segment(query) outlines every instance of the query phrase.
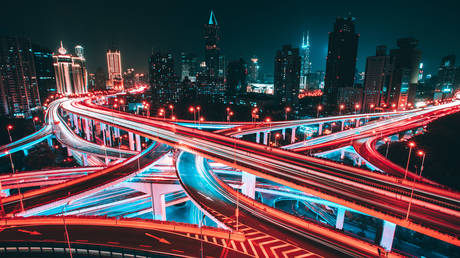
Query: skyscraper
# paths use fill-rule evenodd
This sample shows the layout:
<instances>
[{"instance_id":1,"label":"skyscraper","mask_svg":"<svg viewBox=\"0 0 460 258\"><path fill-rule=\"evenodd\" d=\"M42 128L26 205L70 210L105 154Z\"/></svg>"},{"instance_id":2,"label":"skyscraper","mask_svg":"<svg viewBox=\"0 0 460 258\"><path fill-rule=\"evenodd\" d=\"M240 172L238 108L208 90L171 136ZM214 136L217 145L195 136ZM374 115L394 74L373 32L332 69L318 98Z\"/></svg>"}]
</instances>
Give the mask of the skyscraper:
<instances>
[{"instance_id":1,"label":"skyscraper","mask_svg":"<svg viewBox=\"0 0 460 258\"><path fill-rule=\"evenodd\" d=\"M180 80L183 81L187 76L193 83L196 79L196 78L198 71L198 62L196 56L193 54L187 54L183 52L181 54L181 75Z\"/></svg>"},{"instance_id":2,"label":"skyscraper","mask_svg":"<svg viewBox=\"0 0 460 258\"><path fill-rule=\"evenodd\" d=\"M107 86L111 89L119 90L123 90L124 89L123 84L122 67L120 50L113 48L107 51L107 55L108 75L108 81Z\"/></svg>"},{"instance_id":3,"label":"skyscraper","mask_svg":"<svg viewBox=\"0 0 460 258\"><path fill-rule=\"evenodd\" d=\"M33 51L36 74L40 98L41 103L43 103L49 95L56 92L56 84L54 72L53 61L53 53L50 49L44 48L38 45L34 44L32 46Z\"/></svg>"},{"instance_id":4,"label":"skyscraper","mask_svg":"<svg viewBox=\"0 0 460 258\"><path fill-rule=\"evenodd\" d=\"M333 32L329 33L328 53L326 63L326 67L324 95L325 101L329 106L336 106L340 104L346 104L353 105L356 103L346 103L349 101L344 97L348 95L347 91L354 89L354 79L356 63L358 43L359 35L355 31L355 18L351 17L344 18L338 17L335 22Z\"/></svg>"},{"instance_id":5,"label":"skyscraper","mask_svg":"<svg viewBox=\"0 0 460 258\"><path fill-rule=\"evenodd\" d=\"M14 37L0 37L0 114L5 115L19 117L30 117L32 110L40 106L40 100L38 88L38 84L36 75L32 45L29 39Z\"/></svg>"},{"instance_id":6,"label":"skyscraper","mask_svg":"<svg viewBox=\"0 0 460 258\"><path fill-rule=\"evenodd\" d=\"M246 62L241 58L238 60L233 61L228 64L227 75L227 99L233 99L237 95L246 92L247 84L247 79L248 71Z\"/></svg>"},{"instance_id":7,"label":"skyscraper","mask_svg":"<svg viewBox=\"0 0 460 258\"><path fill-rule=\"evenodd\" d=\"M224 81L224 60L221 54L219 45L220 37L220 29L217 20L213 11L211 11L208 23L204 25L205 53L205 74L204 78L205 82L199 82L208 89L203 92L208 92L208 94L212 95L214 100L218 99L222 99L225 92Z\"/></svg>"},{"instance_id":8,"label":"skyscraper","mask_svg":"<svg viewBox=\"0 0 460 258\"><path fill-rule=\"evenodd\" d=\"M149 75L151 88L153 95L158 101L163 102L168 102L176 100L176 87L174 69L174 62L172 53L170 51L163 53L160 51L154 51L149 59Z\"/></svg>"},{"instance_id":9,"label":"skyscraper","mask_svg":"<svg viewBox=\"0 0 460 258\"><path fill-rule=\"evenodd\" d=\"M279 100L281 104L286 106L297 107L298 101L299 89L300 83L300 79L301 59L299 55L299 48L292 48L291 45L286 45L282 47L282 49L277 51L275 58L274 83L274 93L275 97Z\"/></svg>"},{"instance_id":10,"label":"skyscraper","mask_svg":"<svg viewBox=\"0 0 460 258\"><path fill-rule=\"evenodd\" d=\"M394 60L394 71L392 77L391 84L388 91L385 102L392 107L396 107L398 109L403 109L414 105L414 103L416 92L416 87L418 82L419 66L421 58L421 51L416 48L418 43L417 39L411 38L397 39L397 44L398 48L390 50L390 55Z\"/></svg>"},{"instance_id":11,"label":"skyscraper","mask_svg":"<svg viewBox=\"0 0 460 258\"><path fill-rule=\"evenodd\" d=\"M384 96L386 96L390 85L393 71L394 63L392 58L387 54L387 50L386 46L377 46L376 55L368 57L366 63L365 77L364 81L363 102L362 106L365 111L371 111L375 107L381 107L385 104L385 100Z\"/></svg>"},{"instance_id":12,"label":"skyscraper","mask_svg":"<svg viewBox=\"0 0 460 258\"><path fill-rule=\"evenodd\" d=\"M86 61L84 56L75 56L67 52L67 50L63 47L62 40L60 47L58 50L58 54L53 55L55 74L57 88L57 92L61 94L67 95L76 94L83 94L88 92L88 74L86 68Z\"/></svg>"},{"instance_id":13,"label":"skyscraper","mask_svg":"<svg viewBox=\"0 0 460 258\"><path fill-rule=\"evenodd\" d=\"M300 50L301 54L301 63L300 82L300 89L304 89L308 88L308 78L311 74L311 70L312 64L310 56L310 38L309 31L307 31L307 34L305 39L305 34L303 35L302 40L302 44Z\"/></svg>"},{"instance_id":14,"label":"skyscraper","mask_svg":"<svg viewBox=\"0 0 460 258\"><path fill-rule=\"evenodd\" d=\"M98 67L96 70L95 75L95 90L105 90L106 88L107 78L106 80L106 75L103 68L102 67Z\"/></svg>"},{"instance_id":15,"label":"skyscraper","mask_svg":"<svg viewBox=\"0 0 460 258\"><path fill-rule=\"evenodd\" d=\"M455 55L444 56L441 60L441 63L438 70L438 79L436 85L434 97L435 100L447 98L451 96L455 90L456 73L457 68L455 67L455 63L456 59Z\"/></svg>"},{"instance_id":16,"label":"skyscraper","mask_svg":"<svg viewBox=\"0 0 460 258\"><path fill-rule=\"evenodd\" d=\"M248 78L248 82L252 83L256 83L259 82L259 70L260 68L259 63L259 59L255 56L254 56L250 59L251 61L249 64Z\"/></svg>"}]
</instances>

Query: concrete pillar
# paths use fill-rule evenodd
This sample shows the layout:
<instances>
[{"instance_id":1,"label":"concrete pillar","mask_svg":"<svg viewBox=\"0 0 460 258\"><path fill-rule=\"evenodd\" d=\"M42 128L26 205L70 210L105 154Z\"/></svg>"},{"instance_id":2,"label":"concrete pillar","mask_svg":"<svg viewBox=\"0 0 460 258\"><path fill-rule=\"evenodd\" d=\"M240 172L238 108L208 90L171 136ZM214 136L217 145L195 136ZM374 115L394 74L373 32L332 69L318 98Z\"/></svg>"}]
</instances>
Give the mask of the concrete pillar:
<instances>
[{"instance_id":1,"label":"concrete pillar","mask_svg":"<svg viewBox=\"0 0 460 258\"><path fill-rule=\"evenodd\" d=\"M133 133L129 132L128 131L129 146L130 150L134 151L135 149L134 144Z\"/></svg>"},{"instance_id":2,"label":"concrete pillar","mask_svg":"<svg viewBox=\"0 0 460 258\"><path fill-rule=\"evenodd\" d=\"M256 143L260 143L260 132L257 132L256 135Z\"/></svg>"},{"instance_id":3,"label":"concrete pillar","mask_svg":"<svg viewBox=\"0 0 460 258\"><path fill-rule=\"evenodd\" d=\"M286 129L284 128L283 127L282 132L283 140L285 140Z\"/></svg>"},{"instance_id":4,"label":"concrete pillar","mask_svg":"<svg viewBox=\"0 0 460 258\"><path fill-rule=\"evenodd\" d=\"M264 138L263 143L265 145L267 145L268 141L268 132L263 132L263 140Z\"/></svg>"},{"instance_id":5,"label":"concrete pillar","mask_svg":"<svg viewBox=\"0 0 460 258\"><path fill-rule=\"evenodd\" d=\"M82 160L83 166L88 166L87 155L86 153L82 153Z\"/></svg>"},{"instance_id":6,"label":"concrete pillar","mask_svg":"<svg viewBox=\"0 0 460 258\"><path fill-rule=\"evenodd\" d=\"M356 128L360 126L360 120L358 117L356 120L356 125L355 126Z\"/></svg>"},{"instance_id":7,"label":"concrete pillar","mask_svg":"<svg viewBox=\"0 0 460 258\"><path fill-rule=\"evenodd\" d=\"M345 120L342 120L341 123L341 131L345 130L344 129L345 124Z\"/></svg>"},{"instance_id":8,"label":"concrete pillar","mask_svg":"<svg viewBox=\"0 0 460 258\"><path fill-rule=\"evenodd\" d=\"M386 251L391 251L394 238L394 237L396 226L397 225L387 221L384 221L383 228L382 236L380 244Z\"/></svg>"},{"instance_id":9,"label":"concrete pillar","mask_svg":"<svg viewBox=\"0 0 460 258\"><path fill-rule=\"evenodd\" d=\"M137 135L136 133L136 150L140 152L141 150L142 152L141 145L141 140L140 135Z\"/></svg>"},{"instance_id":10,"label":"concrete pillar","mask_svg":"<svg viewBox=\"0 0 460 258\"><path fill-rule=\"evenodd\" d=\"M68 146L67 149L67 155L68 157L72 157L72 153L70 148Z\"/></svg>"},{"instance_id":11,"label":"concrete pillar","mask_svg":"<svg viewBox=\"0 0 460 258\"><path fill-rule=\"evenodd\" d=\"M345 215L345 210L346 212L345 208L341 207L339 208L338 209L337 214L336 225L336 229L342 230L343 228L344 221Z\"/></svg>"},{"instance_id":12,"label":"concrete pillar","mask_svg":"<svg viewBox=\"0 0 460 258\"><path fill-rule=\"evenodd\" d=\"M297 127L293 127L295 128L292 128L291 135L291 143L294 143L296 139L296 131Z\"/></svg>"},{"instance_id":13,"label":"concrete pillar","mask_svg":"<svg viewBox=\"0 0 460 258\"><path fill-rule=\"evenodd\" d=\"M85 127L83 128L85 128L84 131L85 137L87 141L90 141L90 136L89 121L86 117L84 120Z\"/></svg>"},{"instance_id":14,"label":"concrete pillar","mask_svg":"<svg viewBox=\"0 0 460 258\"><path fill-rule=\"evenodd\" d=\"M28 156L28 150L27 149L23 149L24 156Z\"/></svg>"},{"instance_id":15,"label":"concrete pillar","mask_svg":"<svg viewBox=\"0 0 460 258\"><path fill-rule=\"evenodd\" d=\"M161 220L165 221L166 219L166 212L165 195L160 193L157 189L154 188L153 184L150 184L150 189L152 205L152 216L154 220Z\"/></svg>"},{"instance_id":16,"label":"concrete pillar","mask_svg":"<svg viewBox=\"0 0 460 258\"><path fill-rule=\"evenodd\" d=\"M109 146L113 146L112 139L112 137L111 126L107 125L106 129L107 131L106 135L107 135Z\"/></svg>"},{"instance_id":17,"label":"concrete pillar","mask_svg":"<svg viewBox=\"0 0 460 258\"><path fill-rule=\"evenodd\" d=\"M255 197L255 196L256 176L249 173L243 171L242 174L242 184L243 182L242 189L242 193L254 199Z\"/></svg>"},{"instance_id":18,"label":"concrete pillar","mask_svg":"<svg viewBox=\"0 0 460 258\"><path fill-rule=\"evenodd\" d=\"M78 117L77 115L73 115L75 130L76 133L79 134L79 128Z\"/></svg>"},{"instance_id":19,"label":"concrete pillar","mask_svg":"<svg viewBox=\"0 0 460 258\"><path fill-rule=\"evenodd\" d=\"M73 116L70 112L69 114L69 118L71 126L72 129L74 127L74 123Z\"/></svg>"},{"instance_id":20,"label":"concrete pillar","mask_svg":"<svg viewBox=\"0 0 460 258\"><path fill-rule=\"evenodd\" d=\"M318 126L318 136L322 135L323 125L323 123L320 123Z\"/></svg>"},{"instance_id":21,"label":"concrete pillar","mask_svg":"<svg viewBox=\"0 0 460 258\"><path fill-rule=\"evenodd\" d=\"M340 158L342 161L345 157L345 151L346 150L342 149L340 151L341 155Z\"/></svg>"},{"instance_id":22,"label":"concrete pillar","mask_svg":"<svg viewBox=\"0 0 460 258\"><path fill-rule=\"evenodd\" d=\"M51 137L48 137L47 140L47 142L50 148L53 148L53 142Z\"/></svg>"}]
</instances>

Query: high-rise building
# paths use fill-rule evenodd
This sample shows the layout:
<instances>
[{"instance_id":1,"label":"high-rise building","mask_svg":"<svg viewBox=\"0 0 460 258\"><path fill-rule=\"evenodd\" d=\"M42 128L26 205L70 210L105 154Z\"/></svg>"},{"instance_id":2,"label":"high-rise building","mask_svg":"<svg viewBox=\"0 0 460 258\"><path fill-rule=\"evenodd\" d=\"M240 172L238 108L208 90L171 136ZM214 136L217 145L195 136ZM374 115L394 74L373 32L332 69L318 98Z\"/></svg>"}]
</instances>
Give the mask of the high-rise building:
<instances>
[{"instance_id":1,"label":"high-rise building","mask_svg":"<svg viewBox=\"0 0 460 258\"><path fill-rule=\"evenodd\" d=\"M178 98L176 98L176 83L174 71L174 62L172 53L169 50L167 53L163 53L160 51L155 51L151 56L149 60L149 75L151 88L154 97L158 99L158 101L163 102L168 102L173 101Z\"/></svg>"},{"instance_id":2,"label":"high-rise building","mask_svg":"<svg viewBox=\"0 0 460 258\"><path fill-rule=\"evenodd\" d=\"M455 90L456 76L457 68L455 67L456 55L449 55L442 58L440 66L438 70L438 77L435 89L434 98L436 100L442 99L446 98L451 97Z\"/></svg>"},{"instance_id":3,"label":"high-rise building","mask_svg":"<svg viewBox=\"0 0 460 258\"><path fill-rule=\"evenodd\" d=\"M253 56L250 60L248 74L248 82L253 83L257 83L260 81L259 74L260 67L259 64L259 59L255 56Z\"/></svg>"},{"instance_id":4,"label":"high-rise building","mask_svg":"<svg viewBox=\"0 0 460 258\"><path fill-rule=\"evenodd\" d=\"M211 11L208 23L204 25L205 53L205 60L204 75L205 76L201 77L200 86L205 88L202 92L213 96L213 100L222 100L225 93L224 78L224 59L221 54L219 45L220 37L220 28L217 22L217 20L213 11Z\"/></svg>"},{"instance_id":5,"label":"high-rise building","mask_svg":"<svg viewBox=\"0 0 460 258\"><path fill-rule=\"evenodd\" d=\"M227 100L233 99L237 95L246 92L247 86L247 79L248 71L246 62L241 58L237 60L229 62L227 69L227 81L226 79L227 87Z\"/></svg>"},{"instance_id":6,"label":"high-rise building","mask_svg":"<svg viewBox=\"0 0 460 258\"><path fill-rule=\"evenodd\" d=\"M36 74L38 85L39 92L41 103L43 103L50 94L56 93L56 84L54 72L53 61L53 53L50 49L44 48L38 45L34 44L32 46L33 51Z\"/></svg>"},{"instance_id":7,"label":"high-rise building","mask_svg":"<svg viewBox=\"0 0 460 258\"><path fill-rule=\"evenodd\" d=\"M333 32L329 33L328 53L326 63L326 68L324 94L324 102L330 106L336 106L340 104L353 105L356 103L350 103L346 96L350 95L346 92L354 89L354 83L359 35L355 31L355 18L351 17L343 18L340 17L335 20Z\"/></svg>"},{"instance_id":8,"label":"high-rise building","mask_svg":"<svg viewBox=\"0 0 460 258\"><path fill-rule=\"evenodd\" d=\"M180 80L182 81L187 77L188 77L190 81L195 82L198 71L198 62L196 56L193 54L187 54L183 52L181 54L181 65L180 63L181 69L181 75Z\"/></svg>"},{"instance_id":9,"label":"high-rise building","mask_svg":"<svg viewBox=\"0 0 460 258\"><path fill-rule=\"evenodd\" d=\"M88 75L86 67L86 61L84 56L75 56L67 52L63 45L61 40L61 44L57 54L53 55L55 75L56 80L57 92L61 94L67 95L78 94L83 94L88 92Z\"/></svg>"},{"instance_id":10,"label":"high-rise building","mask_svg":"<svg viewBox=\"0 0 460 258\"><path fill-rule=\"evenodd\" d=\"M394 64L393 60L387 52L387 46L377 46L376 55L368 57L366 63L365 77L364 81L363 100L362 106L363 110L368 111L373 111L374 108L383 107L385 104L385 97L387 93L390 86L393 70Z\"/></svg>"},{"instance_id":11,"label":"high-rise building","mask_svg":"<svg viewBox=\"0 0 460 258\"><path fill-rule=\"evenodd\" d=\"M419 66L421 58L421 51L416 48L418 43L417 39L409 38L398 39L397 44L398 48L390 51L391 58L394 59L394 69L390 86L386 98L385 103L393 108L402 109L413 106L414 104L416 92L416 87L418 82Z\"/></svg>"},{"instance_id":12,"label":"high-rise building","mask_svg":"<svg viewBox=\"0 0 460 258\"><path fill-rule=\"evenodd\" d=\"M281 104L293 107L297 107L298 101L299 89L300 83L300 79L301 59L299 55L299 48L292 48L291 45L286 45L282 47L282 49L277 51L275 58L274 81L274 93L275 97L279 100Z\"/></svg>"},{"instance_id":13,"label":"high-rise building","mask_svg":"<svg viewBox=\"0 0 460 258\"><path fill-rule=\"evenodd\" d=\"M14 37L0 37L0 114L17 117L30 117L33 110L41 105L35 68L34 59L31 41L29 39Z\"/></svg>"},{"instance_id":14,"label":"high-rise building","mask_svg":"<svg viewBox=\"0 0 460 258\"><path fill-rule=\"evenodd\" d=\"M310 38L309 31L307 31L307 35L304 34L302 38L302 43L300 48L301 56L301 62L300 83L300 89L308 89L308 78L311 74L311 70L312 64L310 54Z\"/></svg>"},{"instance_id":15,"label":"high-rise building","mask_svg":"<svg viewBox=\"0 0 460 258\"><path fill-rule=\"evenodd\" d=\"M123 83L122 70L121 57L120 50L114 48L107 50L107 54L108 76L108 81L107 85L109 89L119 90L123 90L124 88Z\"/></svg>"}]
</instances>

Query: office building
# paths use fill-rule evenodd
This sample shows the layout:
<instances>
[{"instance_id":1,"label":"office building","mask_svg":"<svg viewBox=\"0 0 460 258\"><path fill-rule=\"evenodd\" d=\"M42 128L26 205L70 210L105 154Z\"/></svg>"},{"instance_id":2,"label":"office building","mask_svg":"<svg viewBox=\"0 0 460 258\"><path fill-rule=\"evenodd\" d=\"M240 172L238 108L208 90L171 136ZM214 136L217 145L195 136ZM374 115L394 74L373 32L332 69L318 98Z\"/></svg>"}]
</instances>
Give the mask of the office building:
<instances>
[{"instance_id":1,"label":"office building","mask_svg":"<svg viewBox=\"0 0 460 258\"><path fill-rule=\"evenodd\" d=\"M36 75L41 103L43 103L50 94L56 94L56 84L54 72L53 61L53 53L50 49L44 48L38 45L34 44L32 46Z\"/></svg>"},{"instance_id":2,"label":"office building","mask_svg":"<svg viewBox=\"0 0 460 258\"><path fill-rule=\"evenodd\" d=\"M113 48L108 50L106 54L107 56L108 74L108 78L107 87L110 89L119 90L123 90L124 88L123 84L122 69L121 57L120 50L116 49L117 48Z\"/></svg>"},{"instance_id":3,"label":"office building","mask_svg":"<svg viewBox=\"0 0 460 258\"><path fill-rule=\"evenodd\" d=\"M193 54L189 54L182 52L181 55L181 64L180 62L181 74L180 79L182 82L185 78L185 77L189 78L190 81L195 82L196 80L197 74L199 70L198 69L198 64L197 57Z\"/></svg>"},{"instance_id":4,"label":"office building","mask_svg":"<svg viewBox=\"0 0 460 258\"><path fill-rule=\"evenodd\" d=\"M299 48L292 48L291 45L286 45L281 48L283 49L277 51L275 58L274 81L274 93L275 97L279 100L281 105L290 106L294 108L297 107L299 91L300 81L301 58L299 55Z\"/></svg>"},{"instance_id":5,"label":"office building","mask_svg":"<svg viewBox=\"0 0 460 258\"><path fill-rule=\"evenodd\" d=\"M248 72L248 82L251 83L257 83L260 81L260 77L259 70L260 70L259 59L255 56L253 56L250 60Z\"/></svg>"},{"instance_id":6,"label":"office building","mask_svg":"<svg viewBox=\"0 0 460 258\"><path fill-rule=\"evenodd\" d=\"M247 64L241 57L239 60L229 62L227 69L227 81L226 79L227 87L227 100L232 100L238 95L246 92L247 86L247 77L248 73Z\"/></svg>"},{"instance_id":7,"label":"office building","mask_svg":"<svg viewBox=\"0 0 460 258\"><path fill-rule=\"evenodd\" d=\"M39 93L33 53L31 41L28 39L16 37L0 37L0 114L8 116L26 118L30 117L33 111L41 105Z\"/></svg>"},{"instance_id":8,"label":"office building","mask_svg":"<svg viewBox=\"0 0 460 258\"><path fill-rule=\"evenodd\" d=\"M88 75L86 67L86 61L84 56L75 56L67 52L67 51L63 46L62 41L57 54L53 55L55 75L56 80L57 92L64 95L80 94L84 94L88 92Z\"/></svg>"},{"instance_id":9,"label":"office building","mask_svg":"<svg viewBox=\"0 0 460 258\"><path fill-rule=\"evenodd\" d=\"M366 61L366 66L364 82L363 96L363 100L362 107L364 111L372 111L376 108L382 107L386 104L384 98L387 94L390 85L393 72L394 63L391 58L387 52L387 46L377 46L376 55L368 57Z\"/></svg>"},{"instance_id":10,"label":"office building","mask_svg":"<svg viewBox=\"0 0 460 258\"><path fill-rule=\"evenodd\" d=\"M445 56L441 59L441 63L438 70L438 77L435 89L434 98L436 100L443 99L451 97L456 89L456 78L457 68L455 67L456 55L449 55Z\"/></svg>"},{"instance_id":11,"label":"office building","mask_svg":"<svg viewBox=\"0 0 460 258\"><path fill-rule=\"evenodd\" d=\"M324 97L323 101L327 104L329 108L334 108L341 104L350 105L354 105L354 103L347 103L348 95L348 91L354 90L354 80L359 36L355 31L355 18L351 17L344 18L338 17L335 22L333 31L329 33L328 53L326 63L326 72L325 76Z\"/></svg>"},{"instance_id":12,"label":"office building","mask_svg":"<svg viewBox=\"0 0 460 258\"><path fill-rule=\"evenodd\" d=\"M302 38L302 43L300 48L301 56L301 63L300 82L300 89L308 89L308 78L311 74L311 70L312 64L310 54L310 37L309 32L308 30L305 38L305 33Z\"/></svg>"},{"instance_id":13,"label":"office building","mask_svg":"<svg viewBox=\"0 0 460 258\"><path fill-rule=\"evenodd\" d=\"M177 99L176 94L177 91L176 86L176 80L174 72L174 63L173 56L171 51L164 53L160 51L154 51L149 59L149 80L154 98L163 103L169 102Z\"/></svg>"}]
</instances>

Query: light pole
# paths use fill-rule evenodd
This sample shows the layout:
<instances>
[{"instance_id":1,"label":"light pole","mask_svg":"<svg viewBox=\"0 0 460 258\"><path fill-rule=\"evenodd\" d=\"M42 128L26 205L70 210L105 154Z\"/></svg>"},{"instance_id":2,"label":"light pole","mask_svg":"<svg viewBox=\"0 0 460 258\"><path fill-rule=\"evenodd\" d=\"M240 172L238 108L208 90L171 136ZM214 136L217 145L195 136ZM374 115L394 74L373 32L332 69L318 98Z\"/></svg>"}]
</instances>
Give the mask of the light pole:
<instances>
[{"instance_id":1,"label":"light pole","mask_svg":"<svg viewBox=\"0 0 460 258\"><path fill-rule=\"evenodd\" d=\"M285 119L287 122L288 118L288 112L292 111L291 110L291 108L290 107L286 107L285 110Z\"/></svg>"},{"instance_id":2,"label":"light pole","mask_svg":"<svg viewBox=\"0 0 460 258\"><path fill-rule=\"evenodd\" d=\"M319 114L322 109L322 106L320 105L318 105L317 110L317 118L319 118Z\"/></svg>"},{"instance_id":3,"label":"light pole","mask_svg":"<svg viewBox=\"0 0 460 258\"><path fill-rule=\"evenodd\" d=\"M355 106L355 114L358 114L358 109L359 111L360 106L361 105L357 104Z\"/></svg>"},{"instance_id":4,"label":"light pole","mask_svg":"<svg viewBox=\"0 0 460 258\"><path fill-rule=\"evenodd\" d=\"M69 200L64 206L61 213L62 213L63 220L65 231L66 239L68 246L69 250L69 254L71 258L73 258L72 252L71 249L70 240L67 228L67 225L65 219L65 210L68 204L69 205L72 201L73 200Z\"/></svg>"},{"instance_id":5,"label":"light pole","mask_svg":"<svg viewBox=\"0 0 460 258\"><path fill-rule=\"evenodd\" d=\"M421 150L420 149L417 153L417 155L422 157L421 165L420 170L420 176L419 174L420 178L421 178L424 167L424 164L426 153Z\"/></svg>"},{"instance_id":6,"label":"light pole","mask_svg":"<svg viewBox=\"0 0 460 258\"><path fill-rule=\"evenodd\" d=\"M200 226L200 235L201 233L200 242L200 246L201 246L200 248L201 258L205 257L204 256L203 239L204 239L203 234L203 223L206 216L203 212L203 215L201 219Z\"/></svg>"},{"instance_id":7,"label":"light pole","mask_svg":"<svg viewBox=\"0 0 460 258\"><path fill-rule=\"evenodd\" d=\"M268 123L269 123L269 130L267 134L267 142L268 146L270 145L270 141L271 125L271 119L272 118L268 117L264 120Z\"/></svg>"},{"instance_id":8,"label":"light pole","mask_svg":"<svg viewBox=\"0 0 460 258\"><path fill-rule=\"evenodd\" d=\"M230 118L229 115L230 111L230 107L227 107L226 110L226 118L227 122L230 122Z\"/></svg>"},{"instance_id":9,"label":"light pole","mask_svg":"<svg viewBox=\"0 0 460 258\"><path fill-rule=\"evenodd\" d=\"M195 124L196 122L196 116L195 109L192 105L189 109L190 112L193 113L193 120Z\"/></svg>"},{"instance_id":10,"label":"light pole","mask_svg":"<svg viewBox=\"0 0 460 258\"><path fill-rule=\"evenodd\" d=\"M171 119L173 119L174 115L174 106L172 104L168 104L170 105L168 106L171 111Z\"/></svg>"},{"instance_id":11,"label":"light pole","mask_svg":"<svg viewBox=\"0 0 460 258\"><path fill-rule=\"evenodd\" d=\"M256 123L256 121L258 117L257 112L258 112L258 108L256 107L252 109L252 111L251 116L253 124L255 121Z\"/></svg>"},{"instance_id":12,"label":"light pole","mask_svg":"<svg viewBox=\"0 0 460 258\"><path fill-rule=\"evenodd\" d=\"M339 107L339 117L341 115L342 111L343 109L344 111L345 105L344 104L340 104Z\"/></svg>"},{"instance_id":13,"label":"light pole","mask_svg":"<svg viewBox=\"0 0 460 258\"><path fill-rule=\"evenodd\" d=\"M407 212L406 215L406 220L408 220L410 212L412 200L413 198L414 189L415 185L415 181L416 179L414 178L413 184L412 186L410 199ZM420 175L419 173L420 178L421 178L423 170L425 158L426 153L420 150L416 153L420 156L422 156L422 158L420 170Z\"/></svg>"},{"instance_id":14,"label":"light pole","mask_svg":"<svg viewBox=\"0 0 460 258\"><path fill-rule=\"evenodd\" d=\"M276 133L275 136L275 147L278 146L278 139L280 138L280 134L278 133Z\"/></svg>"},{"instance_id":15,"label":"light pole","mask_svg":"<svg viewBox=\"0 0 460 258\"><path fill-rule=\"evenodd\" d=\"M12 142L12 139L10 130L14 129L13 128L13 126L12 125L8 125L7 128L8 133L10 142Z\"/></svg>"},{"instance_id":16,"label":"light pole","mask_svg":"<svg viewBox=\"0 0 460 258\"><path fill-rule=\"evenodd\" d=\"M385 138L384 141L386 143L386 147L385 158L387 158L388 154L389 147L390 143L390 139L389 138Z\"/></svg>"},{"instance_id":17,"label":"light pole","mask_svg":"<svg viewBox=\"0 0 460 258\"><path fill-rule=\"evenodd\" d=\"M410 148L409 150L408 159L406 165L405 173L404 178L405 179L406 179L408 171L408 169L410 161L411 152L413 147L415 147L415 143L413 142L409 142L409 144L408 144Z\"/></svg>"},{"instance_id":18,"label":"light pole","mask_svg":"<svg viewBox=\"0 0 460 258\"><path fill-rule=\"evenodd\" d=\"M108 159L106 147L104 144L101 144L101 146L104 150L105 154L105 164L108 165L107 162L108 164Z\"/></svg>"},{"instance_id":19,"label":"light pole","mask_svg":"<svg viewBox=\"0 0 460 258\"><path fill-rule=\"evenodd\" d=\"M38 122L39 118L37 117L35 117L31 120L33 121L34 129L35 131L36 129L36 122Z\"/></svg>"}]
</instances>

